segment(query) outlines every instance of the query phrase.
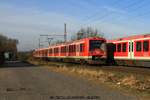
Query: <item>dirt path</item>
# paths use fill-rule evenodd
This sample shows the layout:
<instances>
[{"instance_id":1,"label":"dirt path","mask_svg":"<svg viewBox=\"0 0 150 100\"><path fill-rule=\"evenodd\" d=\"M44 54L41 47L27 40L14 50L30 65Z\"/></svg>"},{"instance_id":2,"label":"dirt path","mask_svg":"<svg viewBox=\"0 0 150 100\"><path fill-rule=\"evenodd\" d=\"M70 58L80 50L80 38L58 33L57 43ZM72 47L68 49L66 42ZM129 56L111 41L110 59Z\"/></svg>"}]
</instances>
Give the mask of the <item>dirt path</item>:
<instances>
[{"instance_id":1,"label":"dirt path","mask_svg":"<svg viewBox=\"0 0 150 100\"><path fill-rule=\"evenodd\" d=\"M93 97L91 96L97 96L96 99L88 99L91 100L139 100L135 97L129 96L119 92L119 91L109 89L109 88L103 86L98 86L89 82L87 80L72 76L62 74L62 73L53 72L49 70L45 67L41 67L35 66L32 65L19 62L12 62L5 65L0 68L0 100L56 100L56 99L60 100L64 98L64 100L87 100L88 98L87 96ZM73 99L67 99L67 97L70 98L75 98Z\"/></svg>"}]
</instances>

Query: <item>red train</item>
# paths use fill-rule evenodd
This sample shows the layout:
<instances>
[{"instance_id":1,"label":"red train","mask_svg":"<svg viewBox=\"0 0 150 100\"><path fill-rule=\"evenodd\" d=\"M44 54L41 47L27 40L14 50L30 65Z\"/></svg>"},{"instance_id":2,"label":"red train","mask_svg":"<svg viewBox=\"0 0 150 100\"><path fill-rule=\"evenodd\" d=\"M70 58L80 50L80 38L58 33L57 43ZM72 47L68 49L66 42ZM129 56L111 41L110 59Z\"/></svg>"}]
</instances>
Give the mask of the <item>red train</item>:
<instances>
[{"instance_id":1,"label":"red train","mask_svg":"<svg viewBox=\"0 0 150 100\"><path fill-rule=\"evenodd\" d=\"M147 35L138 35L132 36L121 38L114 40L108 40L107 43L112 43L113 45L113 49L114 47L113 52L114 60L116 63L117 64L121 65L138 66L150 67L150 34L145 34Z\"/></svg>"},{"instance_id":2,"label":"red train","mask_svg":"<svg viewBox=\"0 0 150 100\"><path fill-rule=\"evenodd\" d=\"M34 57L39 58L41 58L51 60L55 60L71 62L89 63L105 63L106 55L106 47L105 49L106 40L103 38L85 38L83 39L74 41L60 44L56 45L49 46L48 48L38 49L33 52Z\"/></svg>"},{"instance_id":3,"label":"red train","mask_svg":"<svg viewBox=\"0 0 150 100\"><path fill-rule=\"evenodd\" d=\"M71 62L89 63L91 64L96 63L101 64L99 63L108 64L126 65L131 66L139 66L150 67L150 34L146 34L148 35L139 35L121 38L113 40L107 40L107 41L103 38L87 38L70 42L60 44L51 46L48 48L38 49L33 52L34 57L39 58L47 59L51 60L55 60Z\"/></svg>"}]
</instances>

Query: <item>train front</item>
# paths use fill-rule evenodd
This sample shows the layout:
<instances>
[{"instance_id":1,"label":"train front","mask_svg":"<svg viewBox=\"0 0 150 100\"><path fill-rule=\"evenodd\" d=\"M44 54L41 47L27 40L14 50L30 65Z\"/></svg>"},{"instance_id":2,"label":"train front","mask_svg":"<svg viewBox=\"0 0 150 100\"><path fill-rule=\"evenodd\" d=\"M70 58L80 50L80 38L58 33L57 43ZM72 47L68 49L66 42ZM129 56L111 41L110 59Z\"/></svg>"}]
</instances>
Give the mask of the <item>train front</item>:
<instances>
[{"instance_id":1,"label":"train front","mask_svg":"<svg viewBox=\"0 0 150 100\"><path fill-rule=\"evenodd\" d=\"M103 38L92 38L94 39L90 39L89 42L89 55L91 58L91 62L89 63L98 64L105 64L106 60L106 51L107 53L106 48L106 40Z\"/></svg>"}]
</instances>

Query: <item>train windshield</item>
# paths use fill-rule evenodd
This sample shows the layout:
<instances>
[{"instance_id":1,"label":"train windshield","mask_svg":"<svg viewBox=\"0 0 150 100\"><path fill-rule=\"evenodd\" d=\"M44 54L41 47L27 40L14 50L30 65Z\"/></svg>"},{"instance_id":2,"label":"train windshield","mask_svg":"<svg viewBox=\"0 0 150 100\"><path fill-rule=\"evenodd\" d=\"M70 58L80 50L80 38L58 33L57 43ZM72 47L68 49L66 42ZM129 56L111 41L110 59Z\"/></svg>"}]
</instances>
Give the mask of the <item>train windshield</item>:
<instances>
[{"instance_id":1,"label":"train windshield","mask_svg":"<svg viewBox=\"0 0 150 100\"><path fill-rule=\"evenodd\" d=\"M105 41L99 40L90 40L89 43L89 50L91 51L95 49L100 48L101 44Z\"/></svg>"}]
</instances>

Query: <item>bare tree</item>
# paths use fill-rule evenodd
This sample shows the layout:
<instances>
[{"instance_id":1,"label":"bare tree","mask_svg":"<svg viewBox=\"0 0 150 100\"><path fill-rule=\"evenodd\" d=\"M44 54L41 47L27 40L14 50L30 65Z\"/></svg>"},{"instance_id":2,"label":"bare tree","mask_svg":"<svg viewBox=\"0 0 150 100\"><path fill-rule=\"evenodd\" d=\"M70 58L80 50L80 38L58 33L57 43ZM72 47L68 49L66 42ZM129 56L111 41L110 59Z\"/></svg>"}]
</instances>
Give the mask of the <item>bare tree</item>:
<instances>
[{"instance_id":1,"label":"bare tree","mask_svg":"<svg viewBox=\"0 0 150 100\"><path fill-rule=\"evenodd\" d=\"M90 27L86 27L88 28L82 28L75 34L77 35L73 35L71 38L71 40L78 40L83 38L92 37L103 37L103 33L99 33L97 29L94 29Z\"/></svg>"},{"instance_id":2,"label":"bare tree","mask_svg":"<svg viewBox=\"0 0 150 100\"><path fill-rule=\"evenodd\" d=\"M9 38L5 36L0 34L0 57L1 55L0 59L1 57L0 61L1 60L4 58L2 57L4 52L9 52L10 51L14 53L14 57L16 58L17 54L17 44L20 42L18 40Z\"/></svg>"}]
</instances>

